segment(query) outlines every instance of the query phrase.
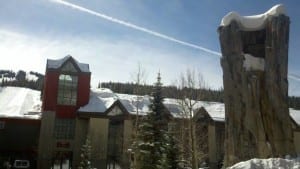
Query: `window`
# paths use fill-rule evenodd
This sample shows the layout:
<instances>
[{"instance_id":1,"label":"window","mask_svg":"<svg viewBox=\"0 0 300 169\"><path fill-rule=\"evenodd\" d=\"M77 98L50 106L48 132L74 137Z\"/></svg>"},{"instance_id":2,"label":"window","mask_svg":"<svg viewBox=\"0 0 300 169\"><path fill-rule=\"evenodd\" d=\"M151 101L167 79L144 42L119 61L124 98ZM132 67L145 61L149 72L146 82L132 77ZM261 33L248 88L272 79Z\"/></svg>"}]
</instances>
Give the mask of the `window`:
<instances>
[{"instance_id":1,"label":"window","mask_svg":"<svg viewBox=\"0 0 300 169\"><path fill-rule=\"evenodd\" d=\"M117 107L115 107L106 115L111 116L113 116L122 115L122 111Z\"/></svg>"},{"instance_id":2,"label":"window","mask_svg":"<svg viewBox=\"0 0 300 169\"><path fill-rule=\"evenodd\" d=\"M73 119L67 119L57 118L55 119L54 134L56 139L72 139L74 138L75 128L75 120Z\"/></svg>"},{"instance_id":3,"label":"window","mask_svg":"<svg viewBox=\"0 0 300 169\"><path fill-rule=\"evenodd\" d=\"M76 105L77 99L77 91L78 77L73 75L61 74L59 77L58 95L57 102L58 104L65 105Z\"/></svg>"},{"instance_id":4,"label":"window","mask_svg":"<svg viewBox=\"0 0 300 169\"><path fill-rule=\"evenodd\" d=\"M0 129L4 129L5 125L5 121L0 121Z\"/></svg>"}]
</instances>

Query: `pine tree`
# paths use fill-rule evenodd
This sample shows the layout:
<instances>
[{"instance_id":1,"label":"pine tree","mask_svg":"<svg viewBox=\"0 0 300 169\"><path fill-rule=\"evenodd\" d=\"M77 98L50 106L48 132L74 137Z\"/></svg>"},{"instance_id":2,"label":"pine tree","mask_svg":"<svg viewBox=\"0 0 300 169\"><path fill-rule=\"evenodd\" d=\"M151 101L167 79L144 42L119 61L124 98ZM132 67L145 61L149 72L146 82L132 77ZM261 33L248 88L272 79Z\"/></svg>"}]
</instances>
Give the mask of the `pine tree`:
<instances>
[{"instance_id":1,"label":"pine tree","mask_svg":"<svg viewBox=\"0 0 300 169\"><path fill-rule=\"evenodd\" d=\"M179 155L180 157L179 152L180 152L178 146L178 145L175 140L175 137L173 132L169 131L168 134L168 139L167 143L168 141L167 148L167 158L170 165L170 169L176 169L180 168L179 163Z\"/></svg>"},{"instance_id":2,"label":"pine tree","mask_svg":"<svg viewBox=\"0 0 300 169\"><path fill-rule=\"evenodd\" d=\"M89 139L87 138L84 145L82 145L81 152L81 156L80 154L81 160L81 161L79 165L78 169L91 169L90 156L91 148Z\"/></svg>"},{"instance_id":3,"label":"pine tree","mask_svg":"<svg viewBox=\"0 0 300 169\"><path fill-rule=\"evenodd\" d=\"M158 75L157 81L155 84L152 95L153 99L151 99L150 110L151 110L142 120L139 126L140 130L138 137L137 147L138 151L137 160L138 166L135 167L138 169L166 169L170 168L170 164L168 158L168 142L167 130L168 124L168 115L163 104L162 87L161 79L159 73Z\"/></svg>"}]
</instances>

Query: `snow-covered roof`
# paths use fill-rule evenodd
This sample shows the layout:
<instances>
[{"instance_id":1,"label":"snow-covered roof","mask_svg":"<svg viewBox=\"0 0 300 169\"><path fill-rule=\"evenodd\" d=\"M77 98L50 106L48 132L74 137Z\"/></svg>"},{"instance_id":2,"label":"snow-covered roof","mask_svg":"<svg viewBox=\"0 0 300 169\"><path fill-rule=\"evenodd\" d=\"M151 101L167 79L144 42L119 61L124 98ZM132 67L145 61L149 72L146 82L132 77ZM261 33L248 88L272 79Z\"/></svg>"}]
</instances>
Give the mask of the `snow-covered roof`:
<instances>
[{"instance_id":1,"label":"snow-covered roof","mask_svg":"<svg viewBox=\"0 0 300 169\"><path fill-rule=\"evenodd\" d=\"M289 109L290 115L296 123L300 126L300 110L296 110L292 108Z\"/></svg>"},{"instance_id":2,"label":"snow-covered roof","mask_svg":"<svg viewBox=\"0 0 300 169\"><path fill-rule=\"evenodd\" d=\"M128 113L132 114L136 114L138 109L139 115L146 115L149 111L150 100L150 96L146 95L144 96L125 94L114 93L109 89L101 88L99 89L91 89L91 91L89 103L84 106L79 108L79 112L103 113L105 113L118 99L124 107ZM204 107L213 120L220 121L224 121L225 119L224 104L215 102L196 101L192 100L194 105L193 107L196 112L200 107ZM184 107L182 101L177 99L165 98L164 100L164 104L173 117L180 118L184 118L188 116L184 114Z\"/></svg>"},{"instance_id":3,"label":"snow-covered roof","mask_svg":"<svg viewBox=\"0 0 300 169\"><path fill-rule=\"evenodd\" d=\"M102 88L100 89L91 89L89 103L82 107L80 107L78 111L81 112L89 112L100 113L104 113L117 99L117 95L115 95L110 89L106 89Z\"/></svg>"},{"instance_id":4,"label":"snow-covered roof","mask_svg":"<svg viewBox=\"0 0 300 169\"><path fill-rule=\"evenodd\" d=\"M149 111L150 100L150 96L146 95L144 96L125 94L121 94L115 93L109 89L104 88L96 89L91 89L89 103L84 106L80 107L78 111L80 112L101 113L105 113L116 101L120 101L129 114L136 114L138 108L139 115L146 115ZM224 103L203 101L196 101L192 100L193 108L195 112L202 107L206 110L211 119L215 121L224 122L225 120L225 107ZM165 98L164 103L165 107L169 110L173 117L180 118L185 118L187 115L184 114L184 104L181 100L169 98ZM295 110L290 107L290 114L293 119L300 125L300 110Z\"/></svg>"},{"instance_id":5,"label":"snow-covered roof","mask_svg":"<svg viewBox=\"0 0 300 169\"><path fill-rule=\"evenodd\" d=\"M164 100L164 104L165 106L172 115L174 117L180 118L183 117L183 113L182 115L183 109L181 105L180 107L180 103L179 100L175 99L165 98Z\"/></svg>"},{"instance_id":6,"label":"snow-covered roof","mask_svg":"<svg viewBox=\"0 0 300 169\"><path fill-rule=\"evenodd\" d=\"M266 12L262 14L250 16L241 16L236 12L231 12L224 16L221 22L220 26L226 26L230 24L233 20L240 24L240 25L242 29L251 31L252 30L257 30L262 29L265 25L267 18L271 16L277 16L282 14L285 15L285 9L283 5L282 4L278 4L273 7Z\"/></svg>"},{"instance_id":7,"label":"snow-covered roof","mask_svg":"<svg viewBox=\"0 0 300 169\"><path fill-rule=\"evenodd\" d=\"M47 59L47 68L57 69L61 67L65 62L71 58L73 59L79 68L80 68L81 72L90 72L89 67L89 65L87 64L78 62L78 61L71 56L69 55L65 56L64 58L56 60L51 59Z\"/></svg>"},{"instance_id":8,"label":"snow-covered roof","mask_svg":"<svg viewBox=\"0 0 300 169\"><path fill-rule=\"evenodd\" d=\"M102 88L98 89L91 89L90 98L89 103L78 110L80 112L104 113L118 100L119 100L129 114L136 114L138 109L139 115L146 115L149 111L149 105L151 104L150 99L151 99L149 95L141 96L137 95L123 94L114 93L109 89ZM193 107L195 111L201 107L204 107L213 120L220 121L224 121L225 118L224 105L223 103L212 102L198 101L192 101L194 105ZM164 105L172 115L174 117L178 118L182 118L186 117L183 110L183 105L179 99L164 98Z\"/></svg>"},{"instance_id":9,"label":"snow-covered roof","mask_svg":"<svg viewBox=\"0 0 300 169\"><path fill-rule=\"evenodd\" d=\"M208 113L211 118L215 121L219 121L224 122L225 120L225 107L223 103L211 102L209 103L211 104L204 106L204 107Z\"/></svg>"},{"instance_id":10,"label":"snow-covered roof","mask_svg":"<svg viewBox=\"0 0 300 169\"><path fill-rule=\"evenodd\" d=\"M40 92L38 91L26 88L18 87L0 87L0 117L21 118L39 119L41 114L41 109Z\"/></svg>"},{"instance_id":11,"label":"snow-covered roof","mask_svg":"<svg viewBox=\"0 0 300 169\"><path fill-rule=\"evenodd\" d=\"M136 114L138 109L139 116L140 115L145 115L149 112L150 98L148 95L142 96L135 95L123 94L117 94L118 98L122 104L123 104L127 111L131 114Z\"/></svg>"}]
</instances>

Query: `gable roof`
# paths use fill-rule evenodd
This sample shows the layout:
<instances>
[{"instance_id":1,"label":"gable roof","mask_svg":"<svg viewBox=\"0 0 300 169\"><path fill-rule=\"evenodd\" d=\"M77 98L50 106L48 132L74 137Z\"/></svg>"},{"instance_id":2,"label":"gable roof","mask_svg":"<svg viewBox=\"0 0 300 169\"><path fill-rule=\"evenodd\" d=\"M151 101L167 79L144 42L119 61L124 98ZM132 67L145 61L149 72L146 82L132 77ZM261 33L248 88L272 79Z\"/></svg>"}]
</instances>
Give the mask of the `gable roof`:
<instances>
[{"instance_id":1,"label":"gable roof","mask_svg":"<svg viewBox=\"0 0 300 169\"><path fill-rule=\"evenodd\" d=\"M91 89L89 101L89 103L83 106L78 109L79 112L85 112L100 113L104 113L108 110L107 109L111 107L118 98L117 97L110 89L106 89L100 88L102 89Z\"/></svg>"},{"instance_id":2,"label":"gable roof","mask_svg":"<svg viewBox=\"0 0 300 169\"><path fill-rule=\"evenodd\" d=\"M106 111L105 114L107 115L116 107L120 108L121 111L126 115L130 114L129 113L122 103L121 104L120 100L116 100Z\"/></svg>"},{"instance_id":3,"label":"gable roof","mask_svg":"<svg viewBox=\"0 0 300 169\"><path fill-rule=\"evenodd\" d=\"M53 59L47 59L47 69L58 69L62 68L62 66L68 61L70 61L75 64L73 65L78 68L81 72L90 72L89 67L89 65L84 63L81 63L79 62L70 55L65 56L64 58L55 60Z\"/></svg>"},{"instance_id":4,"label":"gable roof","mask_svg":"<svg viewBox=\"0 0 300 169\"><path fill-rule=\"evenodd\" d=\"M226 121L225 120L225 107L223 103L219 103L213 102L212 104L205 106L204 107L204 108L212 119L212 120L222 122Z\"/></svg>"}]
</instances>

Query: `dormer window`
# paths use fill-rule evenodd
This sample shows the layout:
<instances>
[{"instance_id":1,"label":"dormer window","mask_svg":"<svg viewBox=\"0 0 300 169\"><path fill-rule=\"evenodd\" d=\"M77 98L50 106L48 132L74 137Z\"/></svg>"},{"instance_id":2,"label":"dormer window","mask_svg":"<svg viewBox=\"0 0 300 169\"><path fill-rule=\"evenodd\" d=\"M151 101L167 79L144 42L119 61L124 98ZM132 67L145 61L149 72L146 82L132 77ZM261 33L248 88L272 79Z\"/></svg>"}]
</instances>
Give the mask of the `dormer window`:
<instances>
[{"instance_id":1,"label":"dormer window","mask_svg":"<svg viewBox=\"0 0 300 169\"><path fill-rule=\"evenodd\" d=\"M78 77L75 75L65 74L61 74L59 77L58 91L57 102L58 104L63 105L76 105L77 101L77 95Z\"/></svg>"}]
</instances>

